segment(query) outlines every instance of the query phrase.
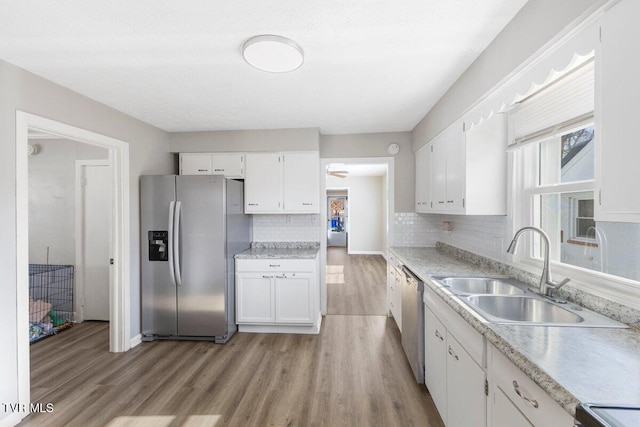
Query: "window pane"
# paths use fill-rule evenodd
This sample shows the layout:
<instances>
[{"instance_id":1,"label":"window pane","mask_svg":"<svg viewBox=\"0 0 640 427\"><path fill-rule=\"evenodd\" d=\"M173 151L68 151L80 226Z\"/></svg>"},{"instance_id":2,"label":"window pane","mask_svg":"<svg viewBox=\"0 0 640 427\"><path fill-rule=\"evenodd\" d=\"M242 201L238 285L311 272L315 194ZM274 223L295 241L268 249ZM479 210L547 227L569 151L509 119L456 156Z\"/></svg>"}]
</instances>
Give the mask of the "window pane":
<instances>
[{"instance_id":1,"label":"window pane","mask_svg":"<svg viewBox=\"0 0 640 427\"><path fill-rule=\"evenodd\" d=\"M533 223L547 232L550 238L550 260L635 280L640 280L640 260L637 256L640 251L640 224L630 223L596 222L593 217L593 207L594 191L583 192L561 193L537 195L532 199ZM532 241L532 257L542 258L543 248L541 239L534 234L530 234Z\"/></svg>"},{"instance_id":2,"label":"window pane","mask_svg":"<svg viewBox=\"0 0 640 427\"><path fill-rule=\"evenodd\" d=\"M593 218L594 216L594 200L592 199L587 199L583 200L579 200L578 203L578 216L581 217L589 217Z\"/></svg>"},{"instance_id":3,"label":"window pane","mask_svg":"<svg viewBox=\"0 0 640 427\"><path fill-rule=\"evenodd\" d=\"M594 179L594 127L590 126L564 135L540 142L540 174L539 181L540 185L545 185L590 180Z\"/></svg>"}]
</instances>

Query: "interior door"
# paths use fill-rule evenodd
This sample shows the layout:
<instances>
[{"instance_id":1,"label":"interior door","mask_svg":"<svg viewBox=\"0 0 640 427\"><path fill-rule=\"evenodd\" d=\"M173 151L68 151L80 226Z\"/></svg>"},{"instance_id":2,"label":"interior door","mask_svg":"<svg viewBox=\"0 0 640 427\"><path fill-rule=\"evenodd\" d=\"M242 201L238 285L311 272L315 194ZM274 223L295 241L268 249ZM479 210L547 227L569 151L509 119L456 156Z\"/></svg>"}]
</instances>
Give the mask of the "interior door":
<instances>
[{"instance_id":1,"label":"interior door","mask_svg":"<svg viewBox=\"0 0 640 427\"><path fill-rule=\"evenodd\" d=\"M109 246L111 205L110 207L109 168L108 161L98 163L84 164L80 167L81 199L80 214L81 237L82 241L81 269L83 288L82 302L83 320L109 321Z\"/></svg>"}]
</instances>

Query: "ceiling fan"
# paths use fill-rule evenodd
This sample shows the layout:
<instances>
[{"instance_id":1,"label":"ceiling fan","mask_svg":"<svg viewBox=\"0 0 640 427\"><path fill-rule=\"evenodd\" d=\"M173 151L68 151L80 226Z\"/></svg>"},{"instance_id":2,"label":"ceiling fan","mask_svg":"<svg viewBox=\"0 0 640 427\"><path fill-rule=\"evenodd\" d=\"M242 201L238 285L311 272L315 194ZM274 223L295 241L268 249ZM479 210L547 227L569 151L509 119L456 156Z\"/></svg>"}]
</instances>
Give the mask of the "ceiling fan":
<instances>
[{"instance_id":1,"label":"ceiling fan","mask_svg":"<svg viewBox=\"0 0 640 427\"><path fill-rule=\"evenodd\" d=\"M329 175L340 178L345 178L349 171L343 170L327 170L327 175Z\"/></svg>"}]
</instances>

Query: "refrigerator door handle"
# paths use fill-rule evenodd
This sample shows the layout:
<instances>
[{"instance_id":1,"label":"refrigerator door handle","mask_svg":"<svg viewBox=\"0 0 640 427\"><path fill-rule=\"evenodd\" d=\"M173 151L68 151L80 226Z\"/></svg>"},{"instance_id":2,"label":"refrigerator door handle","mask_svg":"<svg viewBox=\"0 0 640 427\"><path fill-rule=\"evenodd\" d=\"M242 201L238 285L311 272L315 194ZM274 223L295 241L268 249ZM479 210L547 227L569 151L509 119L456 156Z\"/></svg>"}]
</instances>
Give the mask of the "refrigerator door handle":
<instances>
[{"instance_id":1,"label":"refrigerator door handle","mask_svg":"<svg viewBox=\"0 0 640 427\"><path fill-rule=\"evenodd\" d=\"M181 202L177 201L175 208L175 214L173 226L173 230L175 238L175 242L173 249L173 253L175 274L175 278L177 286L182 286L181 270L180 265L179 237L180 231Z\"/></svg>"},{"instance_id":2,"label":"refrigerator door handle","mask_svg":"<svg viewBox=\"0 0 640 427\"><path fill-rule=\"evenodd\" d=\"M168 233L168 256L170 276L172 286L176 286L176 283L174 267L173 252L174 243L173 236L174 214L175 201L171 201L169 204L169 208Z\"/></svg>"}]
</instances>

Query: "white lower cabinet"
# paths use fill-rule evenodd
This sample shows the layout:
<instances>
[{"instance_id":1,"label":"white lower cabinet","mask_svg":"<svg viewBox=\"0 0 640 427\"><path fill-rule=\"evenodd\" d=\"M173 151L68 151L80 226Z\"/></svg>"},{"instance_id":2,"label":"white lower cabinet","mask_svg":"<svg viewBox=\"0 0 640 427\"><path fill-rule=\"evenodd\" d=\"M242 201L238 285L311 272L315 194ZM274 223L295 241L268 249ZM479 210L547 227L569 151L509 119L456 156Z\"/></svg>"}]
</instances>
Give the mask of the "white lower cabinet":
<instances>
[{"instance_id":1,"label":"white lower cabinet","mask_svg":"<svg viewBox=\"0 0 640 427\"><path fill-rule=\"evenodd\" d=\"M482 427L486 425L486 401L485 386L486 374L484 368L485 343L483 337L433 293L429 289L425 289L425 382L443 421L447 427L460 427L475 426Z\"/></svg>"},{"instance_id":2,"label":"white lower cabinet","mask_svg":"<svg viewBox=\"0 0 640 427\"><path fill-rule=\"evenodd\" d=\"M320 324L319 293L317 270L318 258L308 260L256 259L236 259L236 320L241 332L256 332L318 333Z\"/></svg>"},{"instance_id":3,"label":"white lower cabinet","mask_svg":"<svg viewBox=\"0 0 640 427\"><path fill-rule=\"evenodd\" d=\"M573 427L575 423L574 418L567 412L512 362L494 346L489 346L488 353L488 376L489 388L488 423L489 427L547 426L562 427Z\"/></svg>"},{"instance_id":4,"label":"white lower cabinet","mask_svg":"<svg viewBox=\"0 0 640 427\"><path fill-rule=\"evenodd\" d=\"M400 331L402 331L402 289L404 278L400 264L396 262L395 257L390 254L387 266L387 277L388 309L395 321Z\"/></svg>"},{"instance_id":5,"label":"white lower cabinet","mask_svg":"<svg viewBox=\"0 0 640 427\"><path fill-rule=\"evenodd\" d=\"M246 273L238 273L236 277L237 309L237 323L274 323L276 318L275 313L275 304L274 300L275 294L275 288L274 275L271 273L265 274L248 272Z\"/></svg>"},{"instance_id":6,"label":"white lower cabinet","mask_svg":"<svg viewBox=\"0 0 640 427\"><path fill-rule=\"evenodd\" d=\"M315 320L312 308L313 302L313 297L312 292L314 288L313 283L313 273L285 273L275 276L275 323L302 324L312 324Z\"/></svg>"}]
</instances>

